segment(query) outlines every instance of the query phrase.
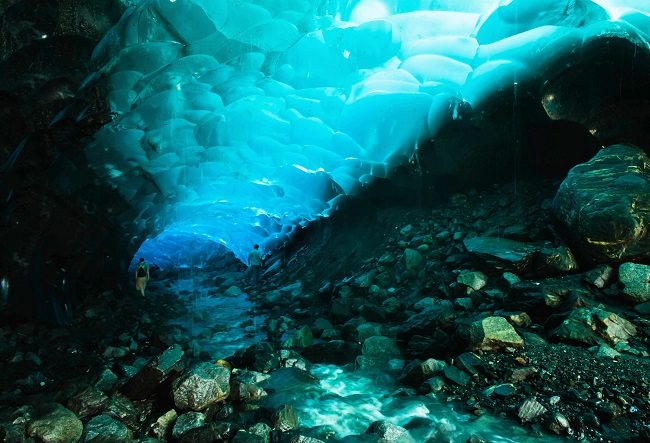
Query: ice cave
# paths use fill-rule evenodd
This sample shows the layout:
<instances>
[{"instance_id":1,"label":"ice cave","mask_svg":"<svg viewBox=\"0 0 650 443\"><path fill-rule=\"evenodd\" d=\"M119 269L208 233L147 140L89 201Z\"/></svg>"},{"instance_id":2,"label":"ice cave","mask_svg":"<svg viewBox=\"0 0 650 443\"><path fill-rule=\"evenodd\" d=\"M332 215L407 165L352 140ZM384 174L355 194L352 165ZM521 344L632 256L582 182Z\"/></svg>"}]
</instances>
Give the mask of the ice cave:
<instances>
[{"instance_id":1,"label":"ice cave","mask_svg":"<svg viewBox=\"0 0 650 443\"><path fill-rule=\"evenodd\" d=\"M85 442L380 443L602 441L650 441L650 0L0 0L0 185L2 224L0 243L0 436L4 442Z\"/></svg>"}]
</instances>

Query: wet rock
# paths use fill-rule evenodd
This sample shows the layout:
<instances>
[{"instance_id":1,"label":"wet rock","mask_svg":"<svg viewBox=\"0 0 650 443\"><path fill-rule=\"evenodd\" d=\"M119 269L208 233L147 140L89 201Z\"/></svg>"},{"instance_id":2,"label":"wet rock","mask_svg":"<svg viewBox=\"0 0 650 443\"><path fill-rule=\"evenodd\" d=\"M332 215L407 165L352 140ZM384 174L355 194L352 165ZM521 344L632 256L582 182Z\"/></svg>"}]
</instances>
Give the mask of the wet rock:
<instances>
[{"instance_id":1,"label":"wet rock","mask_svg":"<svg viewBox=\"0 0 650 443\"><path fill-rule=\"evenodd\" d=\"M407 270L417 270L423 265L424 259L420 253L416 250L407 248L404 252L403 258L405 266Z\"/></svg>"},{"instance_id":2,"label":"wet rock","mask_svg":"<svg viewBox=\"0 0 650 443\"><path fill-rule=\"evenodd\" d=\"M297 330L292 333L289 333L290 337L283 342L283 348L302 348L310 346L313 342L313 334L311 328L305 325L301 328Z\"/></svg>"},{"instance_id":3,"label":"wet rock","mask_svg":"<svg viewBox=\"0 0 650 443\"><path fill-rule=\"evenodd\" d=\"M354 362L360 350L361 346L355 343L341 340L334 340L327 342L315 344L303 350L302 355L313 363L320 363L337 364L341 365Z\"/></svg>"},{"instance_id":4,"label":"wet rock","mask_svg":"<svg viewBox=\"0 0 650 443\"><path fill-rule=\"evenodd\" d=\"M387 315L385 309L379 306L369 303L365 303L359 307L358 312L363 316L365 320L373 322L383 323L387 320Z\"/></svg>"},{"instance_id":5,"label":"wet rock","mask_svg":"<svg viewBox=\"0 0 650 443\"><path fill-rule=\"evenodd\" d=\"M207 363L201 363L191 369L173 383L173 395L174 401L177 407L183 410L203 411L210 406L226 399L230 392L230 372L228 368Z\"/></svg>"},{"instance_id":6,"label":"wet rock","mask_svg":"<svg viewBox=\"0 0 650 443\"><path fill-rule=\"evenodd\" d=\"M595 354L596 358L606 358L611 359L620 357L620 353L615 350L612 348L606 345L602 345L600 346L599 346Z\"/></svg>"},{"instance_id":7,"label":"wet rock","mask_svg":"<svg viewBox=\"0 0 650 443\"><path fill-rule=\"evenodd\" d=\"M588 162L575 166L561 185L553 202L553 210L573 242L578 246L583 254L597 261L618 261L647 255L650 248L650 238L647 227L650 216L650 159L641 149L631 145L614 145L601 150Z\"/></svg>"},{"instance_id":8,"label":"wet rock","mask_svg":"<svg viewBox=\"0 0 650 443\"><path fill-rule=\"evenodd\" d=\"M578 308L571 312L568 318L563 321L556 329L552 331L551 336L557 339L571 343L578 343L590 345L599 344L603 339L610 343L615 344L619 342L626 341L637 333L636 328L633 324L621 317L613 313L597 308Z\"/></svg>"},{"instance_id":9,"label":"wet rock","mask_svg":"<svg viewBox=\"0 0 650 443\"><path fill-rule=\"evenodd\" d=\"M178 416L172 429L172 435L175 439L179 439L193 430L203 427L205 424L205 415L199 412L188 412Z\"/></svg>"},{"instance_id":10,"label":"wet rock","mask_svg":"<svg viewBox=\"0 0 650 443\"><path fill-rule=\"evenodd\" d=\"M646 302L646 303L639 304L634 307L634 310L639 313L643 315L650 315L650 302Z\"/></svg>"},{"instance_id":11,"label":"wet rock","mask_svg":"<svg viewBox=\"0 0 650 443\"><path fill-rule=\"evenodd\" d=\"M486 275L481 272L477 271L462 271L457 277L457 282L475 291L479 290L486 286L488 279Z\"/></svg>"},{"instance_id":12,"label":"wet rock","mask_svg":"<svg viewBox=\"0 0 650 443\"><path fill-rule=\"evenodd\" d=\"M315 336L320 337L323 332L324 331L328 329L333 329L333 326L330 321L324 318L317 318L314 322L312 326L312 331Z\"/></svg>"},{"instance_id":13,"label":"wet rock","mask_svg":"<svg viewBox=\"0 0 650 443\"><path fill-rule=\"evenodd\" d=\"M480 370L484 369L484 363L479 356L470 352L466 352L459 355L454 361L454 365L459 368L467 372L473 376L478 374Z\"/></svg>"},{"instance_id":14,"label":"wet rock","mask_svg":"<svg viewBox=\"0 0 650 443\"><path fill-rule=\"evenodd\" d=\"M614 277L614 270L611 266L605 265L601 265L589 271L584 274L584 280L591 285L597 288L602 289L609 285L613 281Z\"/></svg>"},{"instance_id":15,"label":"wet rock","mask_svg":"<svg viewBox=\"0 0 650 443\"><path fill-rule=\"evenodd\" d=\"M267 424L263 423L259 423L255 425L245 429L239 430L235 435L231 443L269 443L270 439L271 428Z\"/></svg>"},{"instance_id":16,"label":"wet rock","mask_svg":"<svg viewBox=\"0 0 650 443\"><path fill-rule=\"evenodd\" d=\"M295 367L308 372L311 368L311 363L305 358L301 355L295 351L291 350L282 349L280 351L281 367Z\"/></svg>"},{"instance_id":17,"label":"wet rock","mask_svg":"<svg viewBox=\"0 0 650 443\"><path fill-rule=\"evenodd\" d=\"M246 349L243 355L242 359L244 366L252 370L265 373L269 372L280 367L280 359L278 354L270 343L266 342L261 342L253 345Z\"/></svg>"},{"instance_id":18,"label":"wet rock","mask_svg":"<svg viewBox=\"0 0 650 443\"><path fill-rule=\"evenodd\" d=\"M231 286L224 292L224 295L231 297L235 297L240 295L242 294L242 290L237 286L233 286L235 285Z\"/></svg>"},{"instance_id":19,"label":"wet rock","mask_svg":"<svg viewBox=\"0 0 650 443\"><path fill-rule=\"evenodd\" d=\"M36 412L36 418L28 426L27 431L30 436L36 438L45 443L62 443L77 442L81 437L83 430L83 424L73 412L58 404L48 404L42 406Z\"/></svg>"},{"instance_id":20,"label":"wet rock","mask_svg":"<svg viewBox=\"0 0 650 443\"><path fill-rule=\"evenodd\" d=\"M283 405L274 412L272 416L272 424L273 429L285 432L299 427L298 417L294 408L290 405Z\"/></svg>"},{"instance_id":21,"label":"wet rock","mask_svg":"<svg viewBox=\"0 0 650 443\"><path fill-rule=\"evenodd\" d=\"M126 424L132 429L137 429L140 424L138 418L138 412L132 402L126 397L119 395L113 395L108 401L103 412L104 415L108 415L117 419Z\"/></svg>"},{"instance_id":22,"label":"wet rock","mask_svg":"<svg viewBox=\"0 0 650 443\"><path fill-rule=\"evenodd\" d=\"M471 378L469 374L464 371L453 366L446 366L443 371L446 378L451 381L461 386L466 386L469 382Z\"/></svg>"},{"instance_id":23,"label":"wet rock","mask_svg":"<svg viewBox=\"0 0 650 443\"><path fill-rule=\"evenodd\" d=\"M91 387L81 392L70 399L67 406L71 410L81 418L84 419L87 417L95 415L101 411L105 406L109 398L101 391L95 387Z\"/></svg>"},{"instance_id":24,"label":"wet rock","mask_svg":"<svg viewBox=\"0 0 650 443\"><path fill-rule=\"evenodd\" d=\"M521 279L516 275L510 272L504 272L502 275L502 279L505 281L508 286L511 286L521 281Z\"/></svg>"},{"instance_id":25,"label":"wet rock","mask_svg":"<svg viewBox=\"0 0 650 443\"><path fill-rule=\"evenodd\" d=\"M540 403L534 398L531 398L524 401L520 406L518 412L518 416L523 423L530 422L545 414L548 410Z\"/></svg>"},{"instance_id":26,"label":"wet rock","mask_svg":"<svg viewBox=\"0 0 650 443\"><path fill-rule=\"evenodd\" d=\"M343 337L341 337L341 332L337 329L327 329L322 332L320 339L328 341L339 340Z\"/></svg>"},{"instance_id":27,"label":"wet rock","mask_svg":"<svg viewBox=\"0 0 650 443\"><path fill-rule=\"evenodd\" d=\"M489 237L476 237L465 239L463 243L468 252L478 257L491 266L500 270L516 272L525 272L531 270L538 248L532 245L503 238Z\"/></svg>"},{"instance_id":28,"label":"wet rock","mask_svg":"<svg viewBox=\"0 0 650 443\"><path fill-rule=\"evenodd\" d=\"M362 355L358 357L357 361L360 367L364 369L368 369L372 368L384 371L395 369L395 364L393 361L399 361L403 358L395 340L388 337L374 336L365 340L362 347Z\"/></svg>"},{"instance_id":29,"label":"wet rock","mask_svg":"<svg viewBox=\"0 0 650 443\"><path fill-rule=\"evenodd\" d=\"M444 300L439 300L436 304L411 317L400 326L397 333L399 339L407 340L414 335L420 335L425 336L430 335L432 331L439 327L444 328L450 328L453 324L455 317L454 309L450 301Z\"/></svg>"},{"instance_id":30,"label":"wet rock","mask_svg":"<svg viewBox=\"0 0 650 443\"><path fill-rule=\"evenodd\" d=\"M501 317L488 317L473 323L470 328L470 347L475 350L489 351L501 349L507 347L522 347L524 344L523 340L505 318Z\"/></svg>"},{"instance_id":31,"label":"wet rock","mask_svg":"<svg viewBox=\"0 0 650 443\"><path fill-rule=\"evenodd\" d=\"M173 375L180 373L183 369L184 365L182 360L184 353L180 345L173 345L167 349L159 356L153 359L125 384L122 391L126 396L134 400L142 400L147 398L156 391L161 384Z\"/></svg>"},{"instance_id":32,"label":"wet rock","mask_svg":"<svg viewBox=\"0 0 650 443\"><path fill-rule=\"evenodd\" d=\"M619 280L624 286L622 291L626 298L634 303L642 303L650 301L650 266L632 263L624 263L619 268Z\"/></svg>"},{"instance_id":33,"label":"wet rock","mask_svg":"<svg viewBox=\"0 0 650 443\"><path fill-rule=\"evenodd\" d=\"M571 428L570 427L570 422L565 416L558 412L553 414L553 415L548 424L548 428L553 432L559 435L565 434L569 432Z\"/></svg>"},{"instance_id":34,"label":"wet rock","mask_svg":"<svg viewBox=\"0 0 650 443\"><path fill-rule=\"evenodd\" d=\"M548 277L568 273L578 269L578 263L572 251L567 246L560 246L556 248L545 247L540 249L534 265L535 274L540 277Z\"/></svg>"},{"instance_id":35,"label":"wet rock","mask_svg":"<svg viewBox=\"0 0 650 443\"><path fill-rule=\"evenodd\" d=\"M86 443L107 443L131 441L133 438L133 434L129 428L123 423L113 418L106 415L100 415L91 419L85 426L82 437L81 442Z\"/></svg>"},{"instance_id":36,"label":"wet rock","mask_svg":"<svg viewBox=\"0 0 650 443\"><path fill-rule=\"evenodd\" d=\"M410 436L407 430L399 426L393 424L387 421L374 421L369 427L366 432L366 434L371 434L376 436L380 439L379 441L387 443L413 443L413 440Z\"/></svg>"},{"instance_id":37,"label":"wet rock","mask_svg":"<svg viewBox=\"0 0 650 443\"><path fill-rule=\"evenodd\" d=\"M416 311L417 312L421 312L426 309L434 306L438 301L438 300L432 297L427 297L420 300L413 305L412 309Z\"/></svg>"},{"instance_id":38,"label":"wet rock","mask_svg":"<svg viewBox=\"0 0 650 443\"><path fill-rule=\"evenodd\" d=\"M373 324L365 323L357 326L357 338L360 343L363 343L367 339L371 337L381 335L379 327Z\"/></svg>"},{"instance_id":39,"label":"wet rock","mask_svg":"<svg viewBox=\"0 0 650 443\"><path fill-rule=\"evenodd\" d=\"M471 298L467 297L462 297L464 298L458 298L454 300L454 307L460 310L467 311L469 311L473 309L473 303Z\"/></svg>"},{"instance_id":40,"label":"wet rock","mask_svg":"<svg viewBox=\"0 0 650 443\"><path fill-rule=\"evenodd\" d=\"M443 361L438 360L431 358L423 362L419 360L412 360L404 369L401 379L403 382L412 386L418 386L428 379L434 376L442 373L447 364Z\"/></svg>"},{"instance_id":41,"label":"wet rock","mask_svg":"<svg viewBox=\"0 0 650 443\"><path fill-rule=\"evenodd\" d=\"M164 440L168 437L171 432L172 427L178 416L177 412L173 409L171 409L157 419L155 423L153 423L151 427L153 435L160 439Z\"/></svg>"},{"instance_id":42,"label":"wet rock","mask_svg":"<svg viewBox=\"0 0 650 443\"><path fill-rule=\"evenodd\" d=\"M513 285L506 298L506 302L509 309L523 311L529 314L534 320L543 321L550 315L555 313L569 310L577 303L580 298L589 296L589 291L583 286L581 276L570 276L551 278L540 280L525 280Z\"/></svg>"},{"instance_id":43,"label":"wet rock","mask_svg":"<svg viewBox=\"0 0 650 443\"><path fill-rule=\"evenodd\" d=\"M115 387L118 381L118 377L114 372L107 368L105 368L97 378L94 383L94 386L105 393L112 391Z\"/></svg>"}]
</instances>

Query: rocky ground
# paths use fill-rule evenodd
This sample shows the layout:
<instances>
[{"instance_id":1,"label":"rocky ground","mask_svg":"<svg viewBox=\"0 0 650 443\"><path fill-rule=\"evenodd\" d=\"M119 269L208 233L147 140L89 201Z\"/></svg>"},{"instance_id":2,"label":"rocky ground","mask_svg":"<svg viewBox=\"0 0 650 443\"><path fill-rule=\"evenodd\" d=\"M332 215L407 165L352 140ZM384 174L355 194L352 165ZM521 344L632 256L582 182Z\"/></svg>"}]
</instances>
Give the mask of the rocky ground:
<instances>
[{"instance_id":1,"label":"rocky ground","mask_svg":"<svg viewBox=\"0 0 650 443\"><path fill-rule=\"evenodd\" d=\"M308 442L337 441L338 435L328 427L304 428L292 404L276 405L265 401L283 385L310 385L317 381L308 373L312 364L331 363L383 374L401 385L394 396L426 396L456 404L472 416L495 415L517 423L542 440L555 436L588 441L646 441L650 438L649 353L650 323L646 298L648 275L642 264L583 266L555 231L551 208L557 183L530 182L451 195L432 208L356 206L304 231L283 257L273 254L267 261L263 284L257 288L246 287L237 268L196 272L213 297L236 297L244 289L264 316L267 339L229 357L210 354L181 329L167 326L192 308L185 294L172 293L173 275L159 275L147 298L106 293L87 300L68 329L29 323L14 323L0 329L0 356L2 360L0 434L8 442L39 441L51 442L158 441ZM427 435L426 441L454 441L443 433L424 431L434 423L415 418L404 428L385 422L375 422L363 436L348 436L340 441L385 442L421 441L415 436ZM477 433L469 441L486 441Z\"/></svg>"}]
</instances>

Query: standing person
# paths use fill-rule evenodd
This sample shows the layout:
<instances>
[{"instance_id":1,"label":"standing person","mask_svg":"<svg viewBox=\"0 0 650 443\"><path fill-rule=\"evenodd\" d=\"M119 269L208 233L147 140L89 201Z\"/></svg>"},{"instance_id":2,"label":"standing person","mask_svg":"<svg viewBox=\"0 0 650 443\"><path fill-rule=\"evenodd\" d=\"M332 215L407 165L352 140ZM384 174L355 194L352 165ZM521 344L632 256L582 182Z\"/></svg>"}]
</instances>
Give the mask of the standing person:
<instances>
[{"instance_id":1,"label":"standing person","mask_svg":"<svg viewBox=\"0 0 650 443\"><path fill-rule=\"evenodd\" d=\"M252 251L250 252L248 257L249 271L249 276L251 284L256 286L259 280L262 266L262 258L259 249L259 245L255 244Z\"/></svg>"},{"instance_id":2,"label":"standing person","mask_svg":"<svg viewBox=\"0 0 650 443\"><path fill-rule=\"evenodd\" d=\"M145 292L146 284L150 277L149 270L149 265L144 258L140 258L139 262L136 266L135 271L135 283L136 289L140 291L143 297L145 296Z\"/></svg>"}]
</instances>

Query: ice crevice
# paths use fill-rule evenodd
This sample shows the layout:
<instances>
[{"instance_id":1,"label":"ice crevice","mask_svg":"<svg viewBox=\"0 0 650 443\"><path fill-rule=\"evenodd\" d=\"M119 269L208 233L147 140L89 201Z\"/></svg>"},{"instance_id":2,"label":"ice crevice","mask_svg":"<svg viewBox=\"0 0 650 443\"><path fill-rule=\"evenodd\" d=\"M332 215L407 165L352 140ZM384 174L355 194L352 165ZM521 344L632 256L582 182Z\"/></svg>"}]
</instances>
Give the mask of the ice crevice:
<instances>
[{"instance_id":1,"label":"ice crevice","mask_svg":"<svg viewBox=\"0 0 650 443\"><path fill-rule=\"evenodd\" d=\"M221 250L220 244L242 258L253 243L261 243L266 250L283 245L300 226L336 211L344 197L356 195L378 177L388 177L393 169L411 158L419 143L457 115L455 108L462 102L476 109L494 93L543 75L546 69L602 36L618 36L648 48L650 36L650 1L635 0L143 0L130 8L94 51L95 78L103 84L115 119L98 132L86 149L87 159L100 176L114 187L139 211L134 225L150 238L141 251L163 266L179 266L196 259L196 251ZM201 245L185 246L190 235Z\"/></svg>"}]
</instances>

